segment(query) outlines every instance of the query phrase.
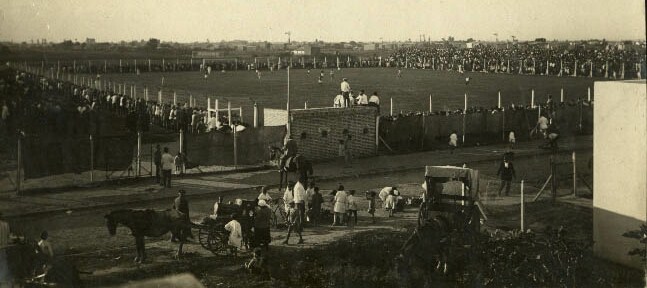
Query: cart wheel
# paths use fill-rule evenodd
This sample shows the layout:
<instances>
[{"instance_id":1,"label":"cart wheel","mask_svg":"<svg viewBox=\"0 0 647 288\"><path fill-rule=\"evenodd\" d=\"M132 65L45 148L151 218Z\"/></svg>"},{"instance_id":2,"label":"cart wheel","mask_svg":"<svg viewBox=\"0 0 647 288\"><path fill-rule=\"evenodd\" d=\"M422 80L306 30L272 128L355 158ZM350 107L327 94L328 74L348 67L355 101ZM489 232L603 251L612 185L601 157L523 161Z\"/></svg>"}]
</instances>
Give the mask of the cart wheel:
<instances>
[{"instance_id":1,"label":"cart wheel","mask_svg":"<svg viewBox=\"0 0 647 288\"><path fill-rule=\"evenodd\" d=\"M198 241L203 248L209 250L210 250L209 245L208 239L209 237L209 228L201 227L198 231Z\"/></svg>"},{"instance_id":2,"label":"cart wheel","mask_svg":"<svg viewBox=\"0 0 647 288\"><path fill-rule=\"evenodd\" d=\"M206 248L216 255L227 255L229 254L227 242L227 235L219 232L215 230L211 230L208 236L207 242L209 247L210 248Z\"/></svg>"}]
</instances>

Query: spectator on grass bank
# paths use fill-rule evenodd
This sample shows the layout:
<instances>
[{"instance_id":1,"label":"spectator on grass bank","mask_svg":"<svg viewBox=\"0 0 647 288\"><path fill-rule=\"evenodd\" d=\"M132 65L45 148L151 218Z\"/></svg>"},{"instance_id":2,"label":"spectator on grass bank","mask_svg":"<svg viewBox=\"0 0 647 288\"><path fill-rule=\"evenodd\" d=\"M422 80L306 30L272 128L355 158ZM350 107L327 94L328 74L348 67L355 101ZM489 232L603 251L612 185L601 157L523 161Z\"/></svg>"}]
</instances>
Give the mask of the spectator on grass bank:
<instances>
[{"instance_id":1,"label":"spectator on grass bank","mask_svg":"<svg viewBox=\"0 0 647 288\"><path fill-rule=\"evenodd\" d=\"M163 150L164 152L161 157L162 171L162 183L160 183L160 185L166 188L170 188L171 186L171 178L172 170L174 167L174 160L173 156L169 153L169 151L168 147L164 147Z\"/></svg>"},{"instance_id":2,"label":"spectator on grass bank","mask_svg":"<svg viewBox=\"0 0 647 288\"><path fill-rule=\"evenodd\" d=\"M505 157L504 157L503 161L500 165L496 176L500 176L501 181L500 186L498 192L498 196L501 196L501 192L502 192L505 186L506 189L505 196L509 196L511 181L516 177L514 167L512 163Z\"/></svg>"},{"instance_id":3,"label":"spectator on grass bank","mask_svg":"<svg viewBox=\"0 0 647 288\"><path fill-rule=\"evenodd\" d=\"M298 244L302 244L304 242L302 236L302 223L301 221L302 217L300 213L299 209L295 208L295 203L292 201L288 203L287 219L288 217L288 231L286 239L282 243L287 245L292 231L297 233L299 237L299 241Z\"/></svg>"},{"instance_id":4,"label":"spectator on grass bank","mask_svg":"<svg viewBox=\"0 0 647 288\"><path fill-rule=\"evenodd\" d=\"M154 154L154 162L156 170L155 171L156 183L161 184L161 179L162 167L161 163L162 159L162 153L160 149L160 145L158 144L157 143L156 148Z\"/></svg>"},{"instance_id":5,"label":"spectator on grass bank","mask_svg":"<svg viewBox=\"0 0 647 288\"><path fill-rule=\"evenodd\" d=\"M347 211L348 203L347 194L344 190L344 185L339 185L338 189L334 197L334 220L331 226L344 225L345 221L345 215Z\"/></svg>"},{"instance_id":6,"label":"spectator on grass bank","mask_svg":"<svg viewBox=\"0 0 647 288\"><path fill-rule=\"evenodd\" d=\"M457 147L457 145L458 137L456 131L453 131L450 136L449 139L450 152L452 155L454 151Z\"/></svg>"},{"instance_id":7,"label":"spectator on grass bank","mask_svg":"<svg viewBox=\"0 0 647 288\"><path fill-rule=\"evenodd\" d=\"M267 250L271 241L270 229L271 221L271 214L272 212L269 207L265 200L258 200L258 207L255 208L254 221L253 225L254 229L255 244L264 248Z\"/></svg>"}]
</instances>

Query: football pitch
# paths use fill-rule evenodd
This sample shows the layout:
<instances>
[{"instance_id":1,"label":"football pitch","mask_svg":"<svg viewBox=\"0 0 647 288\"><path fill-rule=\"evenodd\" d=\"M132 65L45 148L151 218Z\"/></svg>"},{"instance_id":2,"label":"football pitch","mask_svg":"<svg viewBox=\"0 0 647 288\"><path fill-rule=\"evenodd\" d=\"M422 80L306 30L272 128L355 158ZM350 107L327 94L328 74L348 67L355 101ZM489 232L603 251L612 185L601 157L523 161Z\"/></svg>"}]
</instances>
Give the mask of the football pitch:
<instances>
[{"instance_id":1,"label":"football pitch","mask_svg":"<svg viewBox=\"0 0 647 288\"><path fill-rule=\"evenodd\" d=\"M556 102L560 100L560 89L563 88L565 101L575 100L579 97L586 99L588 86L593 96L593 81L604 79L577 77L566 77L477 73L465 73L412 69L402 69L402 77L397 77L397 68L348 68L350 69L333 70L334 74L331 79L330 69L324 70L323 84L318 83L320 70L290 69L290 109L301 109L306 101L309 108L332 107L334 97L339 91L342 78L348 78L352 88L356 93L363 88L369 97L375 90L380 98L382 115L388 114L390 110L390 99L393 99L394 113L414 111L427 111L429 107L429 96L432 95L433 110L445 110L462 109L464 102L464 94L468 93L468 106L492 107L497 105L497 91L501 92L503 105L517 104L529 105L531 101L531 89L535 90L535 103L545 103L548 94L552 94ZM193 95L197 102L197 107L206 107L206 98L219 99L220 108L226 108L227 101L231 101L233 107L242 107L245 115L251 115L251 107L255 101L262 107L286 109L288 82L287 70L283 69L275 72L261 71L260 80L254 71L229 71L225 72L213 71L206 80L201 72L186 72L127 74L104 74L101 79L129 85L137 84L138 97L143 97L143 86L149 87L149 99L155 100L164 76L164 103L172 102L172 91L176 91L178 103L188 101L189 95ZM466 76L470 78L469 85L465 80Z\"/></svg>"}]
</instances>

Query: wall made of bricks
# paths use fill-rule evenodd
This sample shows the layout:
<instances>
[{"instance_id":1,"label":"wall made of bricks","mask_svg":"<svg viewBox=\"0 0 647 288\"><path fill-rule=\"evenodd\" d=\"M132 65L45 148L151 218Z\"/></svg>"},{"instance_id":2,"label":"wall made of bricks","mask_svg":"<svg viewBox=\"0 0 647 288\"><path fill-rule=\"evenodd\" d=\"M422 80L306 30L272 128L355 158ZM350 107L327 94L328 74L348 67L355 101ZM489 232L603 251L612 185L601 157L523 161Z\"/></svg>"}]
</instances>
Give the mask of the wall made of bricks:
<instances>
[{"instance_id":1,"label":"wall made of bricks","mask_svg":"<svg viewBox=\"0 0 647 288\"><path fill-rule=\"evenodd\" d=\"M293 137L297 141L300 153L309 159L314 160L318 160L329 159L339 157L339 152L340 140L345 139L345 133L351 134L351 149L353 157L363 157L376 155L376 147L375 143L376 135L376 108L372 107L353 107L351 108L330 108L300 109L291 111L291 133Z\"/></svg>"}]
</instances>

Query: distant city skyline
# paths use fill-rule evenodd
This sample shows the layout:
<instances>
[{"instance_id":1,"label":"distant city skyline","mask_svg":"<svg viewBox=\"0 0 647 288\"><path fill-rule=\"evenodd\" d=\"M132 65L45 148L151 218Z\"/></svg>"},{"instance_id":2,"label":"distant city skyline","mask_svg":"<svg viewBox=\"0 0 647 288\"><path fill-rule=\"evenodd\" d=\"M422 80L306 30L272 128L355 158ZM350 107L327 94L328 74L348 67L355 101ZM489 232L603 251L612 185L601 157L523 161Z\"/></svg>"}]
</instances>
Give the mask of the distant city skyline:
<instances>
[{"instance_id":1,"label":"distant city skyline","mask_svg":"<svg viewBox=\"0 0 647 288\"><path fill-rule=\"evenodd\" d=\"M404 1L390 0L355 1L330 0L324 1L268 1L201 0L189 1L120 0L114 1L92 0L0 0L0 41L28 42L46 38L49 43L73 39L83 43L86 38L94 38L98 42L138 41L156 37L164 42L215 42L237 40L279 42L287 42L289 32L292 41L363 42L419 41L421 36L436 41L452 36L457 40L473 39L484 41L512 41L512 36L521 41L543 38L547 40L573 40L606 39L610 41L627 40L645 40L645 3L641 0L608 1L604 0L543 0L498 1L494 0L475 1L461 0Z\"/></svg>"}]
</instances>

